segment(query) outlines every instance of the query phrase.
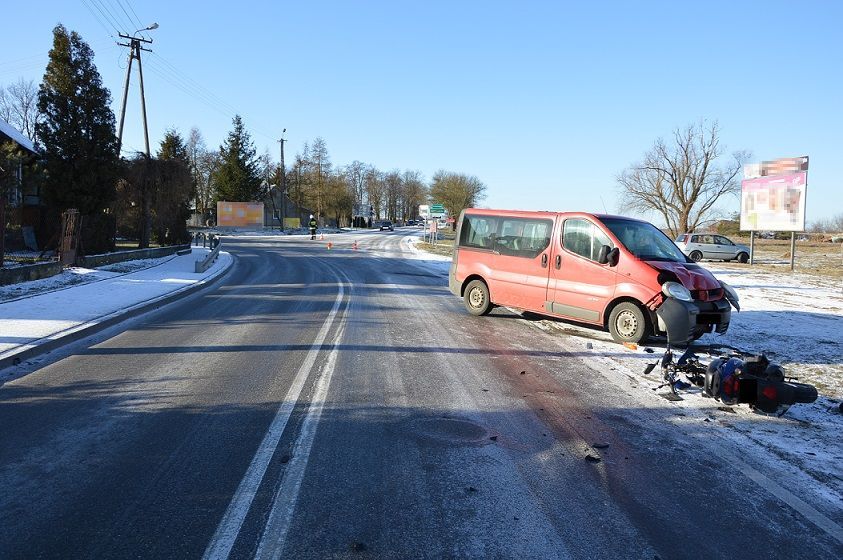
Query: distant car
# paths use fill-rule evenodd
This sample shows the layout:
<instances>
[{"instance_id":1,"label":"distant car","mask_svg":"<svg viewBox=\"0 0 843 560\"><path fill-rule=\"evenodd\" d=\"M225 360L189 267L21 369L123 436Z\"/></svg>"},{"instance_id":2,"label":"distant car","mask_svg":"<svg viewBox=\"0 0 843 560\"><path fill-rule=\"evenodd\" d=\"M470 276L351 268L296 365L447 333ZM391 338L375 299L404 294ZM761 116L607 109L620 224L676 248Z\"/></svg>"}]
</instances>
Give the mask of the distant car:
<instances>
[{"instance_id":1,"label":"distant car","mask_svg":"<svg viewBox=\"0 0 843 560\"><path fill-rule=\"evenodd\" d=\"M686 233L679 236L675 242L682 252L695 262L704 259L724 260L725 261L736 260L745 264L749 259L750 250L747 246L735 243L722 235L712 234L696 234Z\"/></svg>"},{"instance_id":2,"label":"distant car","mask_svg":"<svg viewBox=\"0 0 843 560\"><path fill-rule=\"evenodd\" d=\"M381 223L380 221L379 231L389 230L390 231L394 231L394 226L391 221L382 221Z\"/></svg>"},{"instance_id":3,"label":"distant car","mask_svg":"<svg viewBox=\"0 0 843 560\"><path fill-rule=\"evenodd\" d=\"M415 220L407 220L406 225L409 226L415 226L416 223Z\"/></svg>"}]
</instances>

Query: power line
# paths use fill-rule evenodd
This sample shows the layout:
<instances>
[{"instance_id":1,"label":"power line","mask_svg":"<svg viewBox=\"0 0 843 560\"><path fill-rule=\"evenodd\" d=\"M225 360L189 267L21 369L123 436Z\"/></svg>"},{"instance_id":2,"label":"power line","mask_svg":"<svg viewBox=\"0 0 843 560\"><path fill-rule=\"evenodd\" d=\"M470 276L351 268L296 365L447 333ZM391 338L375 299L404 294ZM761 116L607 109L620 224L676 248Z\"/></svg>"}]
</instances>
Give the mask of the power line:
<instances>
[{"instance_id":1,"label":"power line","mask_svg":"<svg viewBox=\"0 0 843 560\"><path fill-rule=\"evenodd\" d=\"M192 79L184 72L155 52L148 59L157 63L149 66L151 70L163 79L189 96L204 103L212 109L229 118L239 114L248 120L243 113L211 91ZM251 130L269 140L276 141L275 135L258 127L251 126ZM155 65L160 62L161 66Z\"/></svg>"},{"instance_id":2,"label":"power line","mask_svg":"<svg viewBox=\"0 0 843 560\"><path fill-rule=\"evenodd\" d=\"M135 22L125 8L120 0L116 0L117 4L125 15L131 25L141 29L144 25L139 23L139 21L137 21L137 17L135 17Z\"/></svg>"},{"instance_id":3,"label":"power line","mask_svg":"<svg viewBox=\"0 0 843 560\"><path fill-rule=\"evenodd\" d=\"M121 18L119 17L119 13L112 9L112 6L105 0L90 0L102 6L103 10L107 13L109 18L113 23L114 27L120 32L128 33L129 29L125 26L125 22L121 21Z\"/></svg>"},{"instance_id":4,"label":"power line","mask_svg":"<svg viewBox=\"0 0 843 560\"><path fill-rule=\"evenodd\" d=\"M94 7L90 2L90 0L81 0L84 5L97 21L103 28L108 36L114 38L114 34L112 32L108 27L100 16L94 11Z\"/></svg>"}]
</instances>

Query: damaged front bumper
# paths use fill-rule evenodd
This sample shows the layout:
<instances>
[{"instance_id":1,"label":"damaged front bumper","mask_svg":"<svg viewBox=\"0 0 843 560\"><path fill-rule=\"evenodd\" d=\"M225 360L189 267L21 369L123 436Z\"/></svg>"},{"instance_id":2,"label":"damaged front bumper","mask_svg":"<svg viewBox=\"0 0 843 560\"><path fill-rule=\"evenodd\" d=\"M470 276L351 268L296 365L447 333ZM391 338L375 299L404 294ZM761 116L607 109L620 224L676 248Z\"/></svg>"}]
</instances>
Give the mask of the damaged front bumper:
<instances>
[{"instance_id":1,"label":"damaged front bumper","mask_svg":"<svg viewBox=\"0 0 843 560\"><path fill-rule=\"evenodd\" d=\"M686 345L703 333L710 332L725 333L729 326L731 310L730 305L726 299L709 302L688 302L673 298L666 298L656 311L658 330L666 334L668 339L668 343L674 345Z\"/></svg>"}]
</instances>

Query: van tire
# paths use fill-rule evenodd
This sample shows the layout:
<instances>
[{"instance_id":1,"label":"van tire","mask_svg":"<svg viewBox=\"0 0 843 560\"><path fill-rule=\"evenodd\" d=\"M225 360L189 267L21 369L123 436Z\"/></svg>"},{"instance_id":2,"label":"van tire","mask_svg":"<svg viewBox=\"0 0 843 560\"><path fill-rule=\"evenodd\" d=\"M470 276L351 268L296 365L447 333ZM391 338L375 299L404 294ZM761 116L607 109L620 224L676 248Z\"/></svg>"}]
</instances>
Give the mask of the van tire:
<instances>
[{"instance_id":1,"label":"van tire","mask_svg":"<svg viewBox=\"0 0 843 560\"><path fill-rule=\"evenodd\" d=\"M464 292L464 302L466 310L471 314L477 316L486 315L491 310L492 306L487 285L481 280L473 280L467 286Z\"/></svg>"},{"instance_id":2,"label":"van tire","mask_svg":"<svg viewBox=\"0 0 843 560\"><path fill-rule=\"evenodd\" d=\"M749 259L749 255L744 252L742 252L737 255L737 261L741 263L747 263Z\"/></svg>"},{"instance_id":3,"label":"van tire","mask_svg":"<svg viewBox=\"0 0 843 560\"><path fill-rule=\"evenodd\" d=\"M696 250L691 252L689 256L691 260L695 262L699 262L702 258L702 256L703 256L701 252Z\"/></svg>"},{"instance_id":4,"label":"van tire","mask_svg":"<svg viewBox=\"0 0 843 560\"><path fill-rule=\"evenodd\" d=\"M646 340L650 335L651 328L649 322L641 308L636 304L629 302L621 302L613 308L610 314L608 325L611 336L616 342L623 343L627 342L636 343Z\"/></svg>"}]
</instances>

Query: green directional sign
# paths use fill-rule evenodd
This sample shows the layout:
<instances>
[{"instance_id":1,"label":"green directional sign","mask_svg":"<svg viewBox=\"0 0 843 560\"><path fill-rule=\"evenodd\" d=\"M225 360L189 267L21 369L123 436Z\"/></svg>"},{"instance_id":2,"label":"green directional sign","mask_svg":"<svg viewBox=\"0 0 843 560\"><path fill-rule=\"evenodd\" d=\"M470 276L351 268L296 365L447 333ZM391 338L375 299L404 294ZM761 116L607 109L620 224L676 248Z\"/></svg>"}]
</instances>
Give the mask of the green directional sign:
<instances>
[{"instance_id":1,"label":"green directional sign","mask_svg":"<svg viewBox=\"0 0 843 560\"><path fill-rule=\"evenodd\" d=\"M430 212L431 214L436 213L440 213L440 214L445 212L445 207L441 204L432 204L430 207Z\"/></svg>"}]
</instances>

